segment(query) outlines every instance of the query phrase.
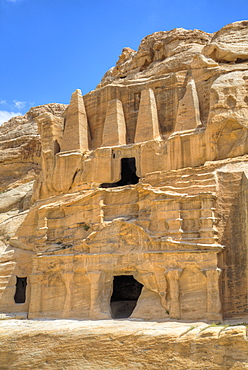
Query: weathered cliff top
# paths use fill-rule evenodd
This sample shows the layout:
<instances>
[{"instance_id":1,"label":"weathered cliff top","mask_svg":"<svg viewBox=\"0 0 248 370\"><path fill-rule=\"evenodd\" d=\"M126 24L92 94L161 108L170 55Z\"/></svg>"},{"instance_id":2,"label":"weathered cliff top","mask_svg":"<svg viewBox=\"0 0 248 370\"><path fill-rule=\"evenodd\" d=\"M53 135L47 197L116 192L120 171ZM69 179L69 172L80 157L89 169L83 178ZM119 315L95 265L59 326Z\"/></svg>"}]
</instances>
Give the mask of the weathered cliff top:
<instances>
[{"instance_id":1,"label":"weathered cliff top","mask_svg":"<svg viewBox=\"0 0 248 370\"><path fill-rule=\"evenodd\" d=\"M248 21L239 21L227 25L217 32L211 34L198 30L188 30L181 28L177 28L170 31L161 32L157 32L147 36L143 39L137 51L127 47L123 49L116 66L107 71L98 87L104 86L108 84L119 83L130 83L131 80L135 80L158 76L168 73L192 68L205 67L214 67L221 63L240 63L248 60L248 34L247 29L248 25Z\"/></svg>"}]
</instances>

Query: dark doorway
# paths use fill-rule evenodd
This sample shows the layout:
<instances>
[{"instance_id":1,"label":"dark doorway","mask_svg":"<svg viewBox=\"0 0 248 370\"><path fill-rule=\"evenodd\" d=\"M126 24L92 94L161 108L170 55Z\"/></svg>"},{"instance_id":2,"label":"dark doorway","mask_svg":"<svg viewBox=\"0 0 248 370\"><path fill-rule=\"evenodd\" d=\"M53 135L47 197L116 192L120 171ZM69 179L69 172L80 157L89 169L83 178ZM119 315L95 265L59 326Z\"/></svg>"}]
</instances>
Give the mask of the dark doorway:
<instances>
[{"instance_id":1,"label":"dark doorway","mask_svg":"<svg viewBox=\"0 0 248 370\"><path fill-rule=\"evenodd\" d=\"M121 161L121 178L118 182L112 183L104 183L99 186L102 188L106 188L122 186L133 184L137 184L140 178L136 175L136 171L135 158L133 157L130 158L122 158Z\"/></svg>"},{"instance_id":2,"label":"dark doorway","mask_svg":"<svg viewBox=\"0 0 248 370\"><path fill-rule=\"evenodd\" d=\"M113 285L113 292L110 303L111 309L112 317L117 319L130 317L135 307L136 307L137 301L141 293L143 285L138 282L132 275L122 275L118 276L114 276Z\"/></svg>"},{"instance_id":3,"label":"dark doorway","mask_svg":"<svg viewBox=\"0 0 248 370\"><path fill-rule=\"evenodd\" d=\"M16 276L16 291L14 297L15 303L25 303L26 299L26 291L27 281L27 277L25 277L21 278Z\"/></svg>"}]
</instances>

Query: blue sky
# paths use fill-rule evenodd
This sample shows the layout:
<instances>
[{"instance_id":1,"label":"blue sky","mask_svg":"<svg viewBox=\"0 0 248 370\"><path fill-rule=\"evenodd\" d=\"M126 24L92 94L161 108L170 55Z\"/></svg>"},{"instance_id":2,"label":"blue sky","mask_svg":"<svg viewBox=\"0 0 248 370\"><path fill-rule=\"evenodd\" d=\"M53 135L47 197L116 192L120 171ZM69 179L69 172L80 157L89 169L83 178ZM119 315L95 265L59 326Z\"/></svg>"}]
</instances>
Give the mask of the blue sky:
<instances>
[{"instance_id":1,"label":"blue sky","mask_svg":"<svg viewBox=\"0 0 248 370\"><path fill-rule=\"evenodd\" d=\"M94 89L101 79L105 72L115 64L123 48L127 46L137 50L142 38L156 31L166 31L178 27L189 29L200 29L207 32L215 32L228 23L240 20L248 19L248 0L199 0L195 1L187 0L79 0L0 0L0 38L1 42L0 57L0 123L14 115L23 114L33 106L55 102L62 103L69 103L71 93L79 87L84 94Z\"/></svg>"}]
</instances>

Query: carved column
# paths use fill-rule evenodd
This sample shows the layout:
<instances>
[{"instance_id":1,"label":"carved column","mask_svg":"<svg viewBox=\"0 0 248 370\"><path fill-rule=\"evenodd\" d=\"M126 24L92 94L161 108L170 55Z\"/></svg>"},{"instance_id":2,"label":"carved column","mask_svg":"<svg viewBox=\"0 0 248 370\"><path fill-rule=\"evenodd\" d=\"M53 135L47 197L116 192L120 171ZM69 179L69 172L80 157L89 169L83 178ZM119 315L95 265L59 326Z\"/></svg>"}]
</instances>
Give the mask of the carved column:
<instances>
[{"instance_id":1,"label":"carved column","mask_svg":"<svg viewBox=\"0 0 248 370\"><path fill-rule=\"evenodd\" d=\"M29 282L31 286L30 295L30 301L28 317L29 319L36 318L40 317L40 315L42 311L42 275L40 274L34 274L36 275L31 275L29 279Z\"/></svg>"},{"instance_id":2,"label":"carved column","mask_svg":"<svg viewBox=\"0 0 248 370\"><path fill-rule=\"evenodd\" d=\"M99 196L99 205L100 209L99 214L99 222L101 225L104 221L104 208L105 204L104 203L104 199L102 195L100 198Z\"/></svg>"},{"instance_id":3,"label":"carved column","mask_svg":"<svg viewBox=\"0 0 248 370\"><path fill-rule=\"evenodd\" d=\"M171 303L170 308L169 317L175 319L179 319L181 318L180 305L180 294L179 279L181 274L181 270L173 270L165 272L167 277L169 282L170 292Z\"/></svg>"},{"instance_id":4,"label":"carved column","mask_svg":"<svg viewBox=\"0 0 248 370\"><path fill-rule=\"evenodd\" d=\"M66 288L66 295L63 312L63 317L67 317L70 316L72 308L72 299L73 283L73 279L74 275L73 272L66 272L62 274L63 280L65 284Z\"/></svg>"},{"instance_id":5,"label":"carved column","mask_svg":"<svg viewBox=\"0 0 248 370\"><path fill-rule=\"evenodd\" d=\"M221 272L222 271L218 268L211 270L206 270L207 282L207 318L210 320L220 320L222 319L221 308L220 293L219 288L219 279Z\"/></svg>"},{"instance_id":6,"label":"carved column","mask_svg":"<svg viewBox=\"0 0 248 370\"><path fill-rule=\"evenodd\" d=\"M167 285L167 281L163 270L156 268L158 269L153 269L155 270L155 274L158 290L158 292L160 296L161 301L161 305L167 310L167 302L166 297L168 288Z\"/></svg>"},{"instance_id":7,"label":"carved column","mask_svg":"<svg viewBox=\"0 0 248 370\"><path fill-rule=\"evenodd\" d=\"M101 312L101 297L102 287L100 282L101 276L101 272L95 271L91 272L88 272L88 276L90 281L91 286L90 305L90 313L89 315L90 319L98 319L107 318L105 314Z\"/></svg>"},{"instance_id":8,"label":"carved column","mask_svg":"<svg viewBox=\"0 0 248 370\"><path fill-rule=\"evenodd\" d=\"M181 136L178 134L173 135L169 138L168 143L169 164L169 169L174 170L172 169L177 169L182 168L182 147Z\"/></svg>"},{"instance_id":9,"label":"carved column","mask_svg":"<svg viewBox=\"0 0 248 370\"><path fill-rule=\"evenodd\" d=\"M172 201L174 202L170 202L166 205L168 218L166 218L166 222L168 225L168 235L173 239L177 240L181 240L183 231L182 228L182 224L181 211L180 213L181 206L180 202L178 202Z\"/></svg>"},{"instance_id":10,"label":"carved column","mask_svg":"<svg viewBox=\"0 0 248 370\"><path fill-rule=\"evenodd\" d=\"M215 219L214 214L214 200L212 196L212 195L207 196L206 194L205 196L201 202L201 207L200 228L200 236L202 240L203 243L214 243L215 241L215 232L214 223Z\"/></svg>"}]
</instances>

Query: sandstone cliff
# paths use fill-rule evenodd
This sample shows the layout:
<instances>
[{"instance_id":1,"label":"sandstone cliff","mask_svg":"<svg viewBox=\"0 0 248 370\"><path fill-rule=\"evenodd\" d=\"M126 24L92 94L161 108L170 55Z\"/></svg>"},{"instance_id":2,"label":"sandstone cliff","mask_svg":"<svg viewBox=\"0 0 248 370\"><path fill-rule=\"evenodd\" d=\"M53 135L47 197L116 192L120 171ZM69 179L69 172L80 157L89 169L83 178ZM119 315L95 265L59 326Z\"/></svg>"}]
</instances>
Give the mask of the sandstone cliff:
<instances>
[{"instance_id":1,"label":"sandstone cliff","mask_svg":"<svg viewBox=\"0 0 248 370\"><path fill-rule=\"evenodd\" d=\"M15 117L0 126L0 216L1 223L9 218L16 216L23 211L30 208L33 184L41 169L41 148L40 137L35 119L41 114L45 112L49 112L56 116L60 117L67 106L55 103L31 108L24 116ZM14 232L10 226L10 232Z\"/></svg>"},{"instance_id":2,"label":"sandstone cliff","mask_svg":"<svg viewBox=\"0 0 248 370\"><path fill-rule=\"evenodd\" d=\"M89 319L93 320L127 318L149 321L164 321L163 330L174 320L188 321L205 320L219 322L225 319L247 320L248 272L247 237L248 171L248 21L239 21L226 26L212 35L201 31L180 29L152 34L143 39L137 52L125 47L115 66L108 71L97 88L84 96L77 89L72 95L69 106L54 104L33 108L23 117L14 118L0 127L1 182L0 207L1 258L0 293L2 317ZM187 340L179 345L178 338L173 342L173 348L179 348L178 363L169 366L165 360L148 355L147 365L157 361L154 368L185 368L242 369L248 366L241 354L247 340L245 328L194 330L189 326L189 336L193 344L189 350ZM224 343L225 349L215 352L210 362L206 357L201 364L198 355L199 343L210 353L211 344L200 341L206 331L218 347ZM233 341L241 346L232 358L225 353ZM123 369L123 364L117 365L108 362L106 366ZM95 367L91 360L82 363L90 369ZM124 366L130 366L131 356L128 351L126 361ZM187 365L182 358L186 351L190 359ZM145 369L146 360L142 357L139 367ZM13 366L19 366L18 360L12 359ZM122 336L122 332L117 332L117 340ZM70 366L76 366L73 358Z\"/></svg>"}]
</instances>

